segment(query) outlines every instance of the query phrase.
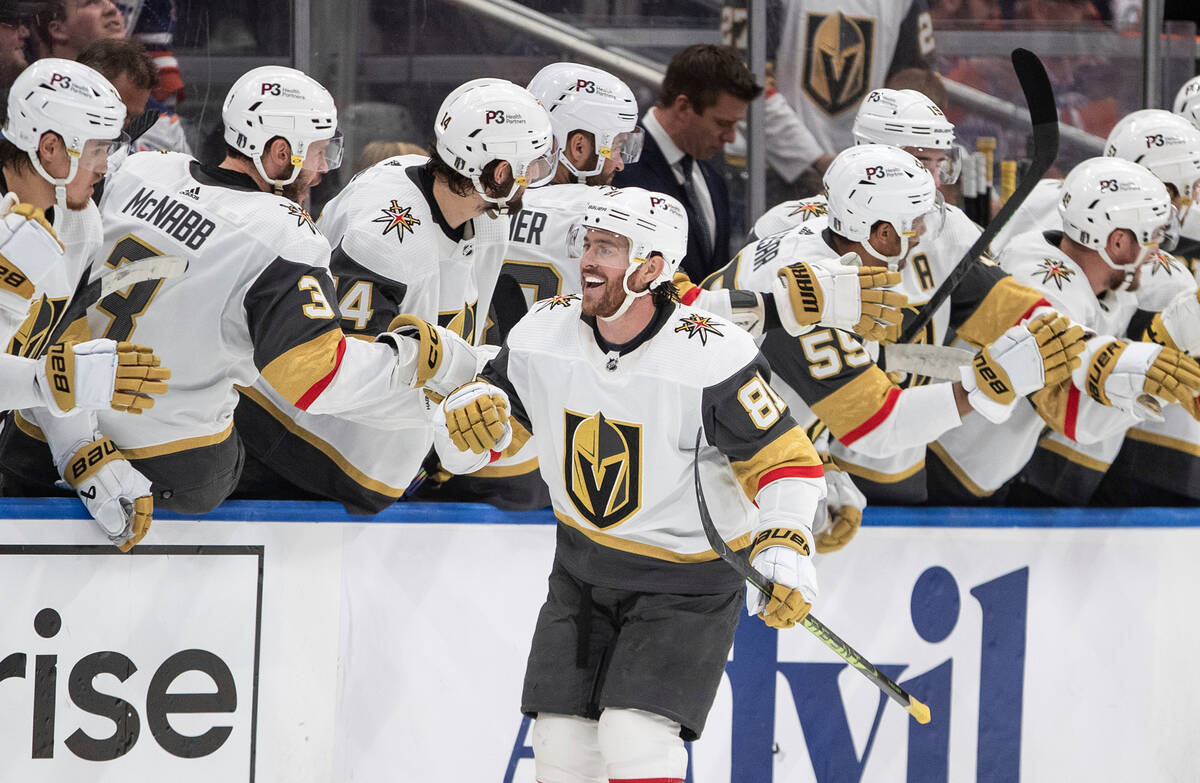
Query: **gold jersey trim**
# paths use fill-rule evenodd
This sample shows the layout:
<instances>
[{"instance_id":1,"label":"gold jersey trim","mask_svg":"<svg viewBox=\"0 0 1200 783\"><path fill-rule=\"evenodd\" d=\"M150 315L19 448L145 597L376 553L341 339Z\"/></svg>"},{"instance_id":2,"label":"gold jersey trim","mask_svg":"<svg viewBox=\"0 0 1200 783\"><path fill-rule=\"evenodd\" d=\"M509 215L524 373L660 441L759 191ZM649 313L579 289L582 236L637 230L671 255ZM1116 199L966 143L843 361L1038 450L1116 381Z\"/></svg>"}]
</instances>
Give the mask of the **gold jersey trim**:
<instances>
[{"instance_id":1,"label":"gold jersey trim","mask_svg":"<svg viewBox=\"0 0 1200 783\"><path fill-rule=\"evenodd\" d=\"M1169 436L1137 429L1129 429L1126 433L1127 438L1133 440L1158 446L1188 454L1200 458L1200 445L1181 439L1173 438Z\"/></svg>"},{"instance_id":2,"label":"gold jersey trim","mask_svg":"<svg viewBox=\"0 0 1200 783\"><path fill-rule=\"evenodd\" d=\"M1018 320L1045 298L1035 289L1019 283L1010 275L999 280L987 293L979 304L957 331L957 336L979 349L991 343L1009 328L1017 324Z\"/></svg>"},{"instance_id":3,"label":"gold jersey trim","mask_svg":"<svg viewBox=\"0 0 1200 783\"><path fill-rule=\"evenodd\" d=\"M328 376L337 367L338 349L344 334L339 328L327 331L308 341L294 347L279 355L261 370L261 374L281 396L294 404L299 400L317 383Z\"/></svg>"},{"instance_id":4,"label":"gold jersey trim","mask_svg":"<svg viewBox=\"0 0 1200 783\"><path fill-rule=\"evenodd\" d=\"M191 437L153 446L137 448L121 448L122 455L128 459L144 459L196 449L221 443L232 435L233 423L231 422L223 431L209 435Z\"/></svg>"},{"instance_id":5,"label":"gold jersey trim","mask_svg":"<svg viewBox=\"0 0 1200 783\"><path fill-rule=\"evenodd\" d=\"M731 467L746 496L753 501L757 495L762 478L775 469L792 466L813 467L821 465L821 460L811 442L798 425L790 428L758 451L749 459L730 463Z\"/></svg>"},{"instance_id":6,"label":"gold jersey trim","mask_svg":"<svg viewBox=\"0 0 1200 783\"><path fill-rule=\"evenodd\" d=\"M490 478L502 478L528 474L538 471L538 459L535 457L520 463L511 465L492 465L486 466L470 474L475 477Z\"/></svg>"},{"instance_id":7,"label":"gold jersey trim","mask_svg":"<svg viewBox=\"0 0 1200 783\"><path fill-rule=\"evenodd\" d=\"M994 494L994 490L986 490L975 483L939 443L933 442L928 445L929 450L933 451L964 488L977 497L988 497Z\"/></svg>"},{"instance_id":8,"label":"gold jersey trim","mask_svg":"<svg viewBox=\"0 0 1200 783\"><path fill-rule=\"evenodd\" d=\"M555 515L558 521L580 532L594 542L607 548L614 549L669 562L680 563L695 563L708 562L718 559L717 553L710 549L700 553L690 554L680 553L656 546L631 541L604 533L584 526L570 517L556 510ZM726 543L732 550L740 550L749 546L752 540L752 533L747 533Z\"/></svg>"},{"instance_id":9,"label":"gold jersey trim","mask_svg":"<svg viewBox=\"0 0 1200 783\"><path fill-rule=\"evenodd\" d=\"M880 411L887 401L889 393L896 388L889 377L875 365L871 365L864 371L825 397L810 406L813 413L824 422L834 437L840 439L853 432Z\"/></svg>"},{"instance_id":10,"label":"gold jersey trim","mask_svg":"<svg viewBox=\"0 0 1200 783\"><path fill-rule=\"evenodd\" d=\"M392 487L368 476L356 468L331 445L302 428L293 421L258 390L239 386L238 390L259 405L293 435L315 448L336 464L343 474L364 488L385 496L399 498L406 489Z\"/></svg>"},{"instance_id":11,"label":"gold jersey trim","mask_svg":"<svg viewBox=\"0 0 1200 783\"><path fill-rule=\"evenodd\" d=\"M923 458L911 466L897 473L888 473L852 463L839 456L832 456L836 466L845 472L877 483L887 484L898 483L909 478L917 473L925 467L925 462Z\"/></svg>"}]
</instances>

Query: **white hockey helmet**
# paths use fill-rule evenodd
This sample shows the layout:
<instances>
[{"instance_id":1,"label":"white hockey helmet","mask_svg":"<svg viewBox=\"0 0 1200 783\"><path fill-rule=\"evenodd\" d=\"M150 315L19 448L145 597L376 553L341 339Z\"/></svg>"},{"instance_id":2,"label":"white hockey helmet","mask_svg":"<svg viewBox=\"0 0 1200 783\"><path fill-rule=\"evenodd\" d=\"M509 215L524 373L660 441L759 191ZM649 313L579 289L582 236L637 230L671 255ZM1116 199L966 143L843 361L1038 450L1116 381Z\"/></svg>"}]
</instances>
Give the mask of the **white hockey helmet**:
<instances>
[{"instance_id":1,"label":"white hockey helmet","mask_svg":"<svg viewBox=\"0 0 1200 783\"><path fill-rule=\"evenodd\" d=\"M546 107L549 113L560 154L560 161L575 177L578 182L585 182L587 177L601 173L606 159L618 159L625 165L639 160L643 142L643 132L637 126L638 108L632 91L624 82L606 71L586 65L565 62L547 65L533 77L526 89ZM597 154L595 165L590 171L577 168L566 158L565 147L569 133L581 130L591 134Z\"/></svg>"},{"instance_id":2,"label":"white hockey helmet","mask_svg":"<svg viewBox=\"0 0 1200 783\"><path fill-rule=\"evenodd\" d=\"M502 79L484 78L465 83L450 93L438 109L434 131L438 156L449 166L472 181L475 189L484 199L504 209L511 198L523 187L535 187L552 179L558 160L558 151L550 118L544 107L524 88ZM499 160L507 162L512 169L514 180L509 192L501 197L490 196L482 186L481 177L486 165Z\"/></svg>"},{"instance_id":3,"label":"white hockey helmet","mask_svg":"<svg viewBox=\"0 0 1200 783\"><path fill-rule=\"evenodd\" d=\"M895 269L907 254L913 239L923 235L930 241L940 232L944 217L944 203L930 173L913 155L897 147L878 144L866 144L844 149L830 165L823 178L828 207L829 227L837 234L862 245L870 254ZM873 247L869 240L872 227L879 221L890 223L901 236L901 249L899 255L892 257L885 256Z\"/></svg>"},{"instance_id":4,"label":"white hockey helmet","mask_svg":"<svg viewBox=\"0 0 1200 783\"><path fill-rule=\"evenodd\" d=\"M298 70L283 66L262 66L244 73L232 86L223 103L224 139L229 146L252 159L256 169L264 179L273 183L277 192L295 180L302 169L322 172L336 169L341 163L342 141L337 129L337 112L333 97L320 83ZM270 141L277 137L285 139L291 147L291 174L283 179L274 179L267 174L262 164L262 157Z\"/></svg>"},{"instance_id":5,"label":"white hockey helmet","mask_svg":"<svg viewBox=\"0 0 1200 783\"><path fill-rule=\"evenodd\" d=\"M1200 131L1183 117L1164 110L1147 109L1133 112L1120 120L1110 133L1106 141L1104 155L1132 161L1148 169L1163 182L1173 187L1178 195L1178 221L1184 219L1195 197L1200 195Z\"/></svg>"},{"instance_id":6,"label":"white hockey helmet","mask_svg":"<svg viewBox=\"0 0 1200 783\"><path fill-rule=\"evenodd\" d=\"M1184 83L1176 94L1172 111L1188 120L1200 129L1200 76L1196 76Z\"/></svg>"},{"instance_id":7,"label":"white hockey helmet","mask_svg":"<svg viewBox=\"0 0 1200 783\"><path fill-rule=\"evenodd\" d=\"M680 202L671 196L637 187L613 188L598 188L595 197L589 199L579 220L571 226L568 236L568 256L582 259L587 230L600 230L626 237L631 245L627 257L613 260L613 264L605 264L603 258L598 258L598 263L625 268L623 283L626 297L618 311L605 320L620 318L636 298L644 295L657 285L672 280L687 250L688 217ZM637 292L629 290L628 280L638 266L656 253L664 258L663 269L645 290Z\"/></svg>"},{"instance_id":8,"label":"white hockey helmet","mask_svg":"<svg viewBox=\"0 0 1200 783\"><path fill-rule=\"evenodd\" d=\"M1145 261L1158 247L1172 218L1172 204L1166 186L1146 168L1121 158L1096 157L1083 161L1069 172L1063 182L1059 209L1065 234L1077 243L1097 251L1109 267L1125 272ZM1121 266L1113 262L1105 249L1111 232L1121 229L1130 230L1143 250L1134 264Z\"/></svg>"},{"instance_id":9,"label":"white hockey helmet","mask_svg":"<svg viewBox=\"0 0 1200 783\"><path fill-rule=\"evenodd\" d=\"M963 153L961 146L954 143L954 125L948 121L940 108L927 96L917 90L881 88L870 91L860 105L853 127L853 134L856 144L885 144L919 151L938 150L937 176L941 184L952 184L957 181L961 169ZM916 157L921 158L920 152L913 152Z\"/></svg>"},{"instance_id":10,"label":"white hockey helmet","mask_svg":"<svg viewBox=\"0 0 1200 783\"><path fill-rule=\"evenodd\" d=\"M77 62L56 58L46 58L35 61L18 76L9 91L3 136L28 155L37 173L56 187L56 199L65 210L65 188L75 177L80 167L98 173L106 170L108 156L125 142L123 131L126 109L117 91L107 79L94 69ZM42 135L52 131L61 137L68 152L70 167L66 178L51 177L40 161L37 152Z\"/></svg>"}]
</instances>

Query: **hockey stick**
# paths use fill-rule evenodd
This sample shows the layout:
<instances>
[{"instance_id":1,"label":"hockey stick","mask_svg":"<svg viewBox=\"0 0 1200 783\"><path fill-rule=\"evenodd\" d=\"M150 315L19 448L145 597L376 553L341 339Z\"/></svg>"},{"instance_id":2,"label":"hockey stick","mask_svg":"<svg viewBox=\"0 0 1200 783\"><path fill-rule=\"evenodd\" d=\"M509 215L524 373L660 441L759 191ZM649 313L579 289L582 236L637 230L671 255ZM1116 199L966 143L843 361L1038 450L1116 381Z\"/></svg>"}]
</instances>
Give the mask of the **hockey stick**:
<instances>
[{"instance_id":1,"label":"hockey stick","mask_svg":"<svg viewBox=\"0 0 1200 783\"><path fill-rule=\"evenodd\" d=\"M922 332L937 310L963 281L973 265L1055 161L1059 144L1058 116L1052 87L1043 65L1036 55L1024 48L1016 48L1011 55L1012 63L1025 97L1032 125L1033 153L1029 168L1003 207L989 223L913 321L905 327L898 342L909 343Z\"/></svg>"},{"instance_id":2,"label":"hockey stick","mask_svg":"<svg viewBox=\"0 0 1200 783\"><path fill-rule=\"evenodd\" d=\"M56 343L71 324L85 316L88 309L97 302L112 293L143 281L174 278L184 273L188 266L188 261L182 257L165 255L146 258L123 265L85 284L81 281L46 343L43 352Z\"/></svg>"},{"instance_id":3,"label":"hockey stick","mask_svg":"<svg viewBox=\"0 0 1200 783\"><path fill-rule=\"evenodd\" d=\"M914 698L810 613L802 621L802 626L849 664L873 682L880 690L905 709L921 724L929 724L931 717L928 706ZM697 434L694 464L694 481L701 523L707 538L715 553L751 584L768 598L772 596L774 584L755 569L744 554L730 549L716 528L707 507L699 472L700 444L703 430L699 429Z\"/></svg>"}]
</instances>

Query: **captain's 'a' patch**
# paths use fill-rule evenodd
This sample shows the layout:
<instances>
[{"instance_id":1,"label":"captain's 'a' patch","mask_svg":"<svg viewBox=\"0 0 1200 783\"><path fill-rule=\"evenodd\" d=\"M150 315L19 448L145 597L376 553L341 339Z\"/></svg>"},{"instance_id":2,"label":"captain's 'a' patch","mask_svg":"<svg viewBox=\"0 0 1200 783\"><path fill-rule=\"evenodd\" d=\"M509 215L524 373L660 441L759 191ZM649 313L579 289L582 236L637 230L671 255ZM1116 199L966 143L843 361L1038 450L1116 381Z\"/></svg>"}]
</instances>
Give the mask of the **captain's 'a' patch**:
<instances>
[{"instance_id":1,"label":"captain's 'a' patch","mask_svg":"<svg viewBox=\"0 0 1200 783\"><path fill-rule=\"evenodd\" d=\"M623 522L637 511L641 505L642 427L637 424L609 419L599 412L589 416L565 410L564 486L574 506L587 521L599 528L608 528Z\"/></svg>"}]
</instances>

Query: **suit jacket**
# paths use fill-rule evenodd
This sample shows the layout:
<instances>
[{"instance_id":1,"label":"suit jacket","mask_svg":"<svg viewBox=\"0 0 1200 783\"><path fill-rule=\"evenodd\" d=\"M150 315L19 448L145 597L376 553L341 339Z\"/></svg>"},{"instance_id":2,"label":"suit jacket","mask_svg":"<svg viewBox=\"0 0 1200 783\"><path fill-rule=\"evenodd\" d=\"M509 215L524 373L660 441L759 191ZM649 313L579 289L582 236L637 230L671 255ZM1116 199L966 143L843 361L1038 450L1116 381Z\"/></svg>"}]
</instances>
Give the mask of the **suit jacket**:
<instances>
[{"instance_id":1,"label":"suit jacket","mask_svg":"<svg viewBox=\"0 0 1200 783\"><path fill-rule=\"evenodd\" d=\"M612 184L619 187L636 186L670 195L679 200L687 212L689 221L688 251L680 266L694 282L698 283L711 273L724 266L730 259L730 214L728 190L725 181L713 166L703 161L694 162L703 174L711 198L715 220L715 239L711 256L707 258L702 257L702 241L699 237L700 228L696 205L691 204L683 187L677 180L654 137L643 128L644 144L639 160L616 173Z\"/></svg>"}]
</instances>

